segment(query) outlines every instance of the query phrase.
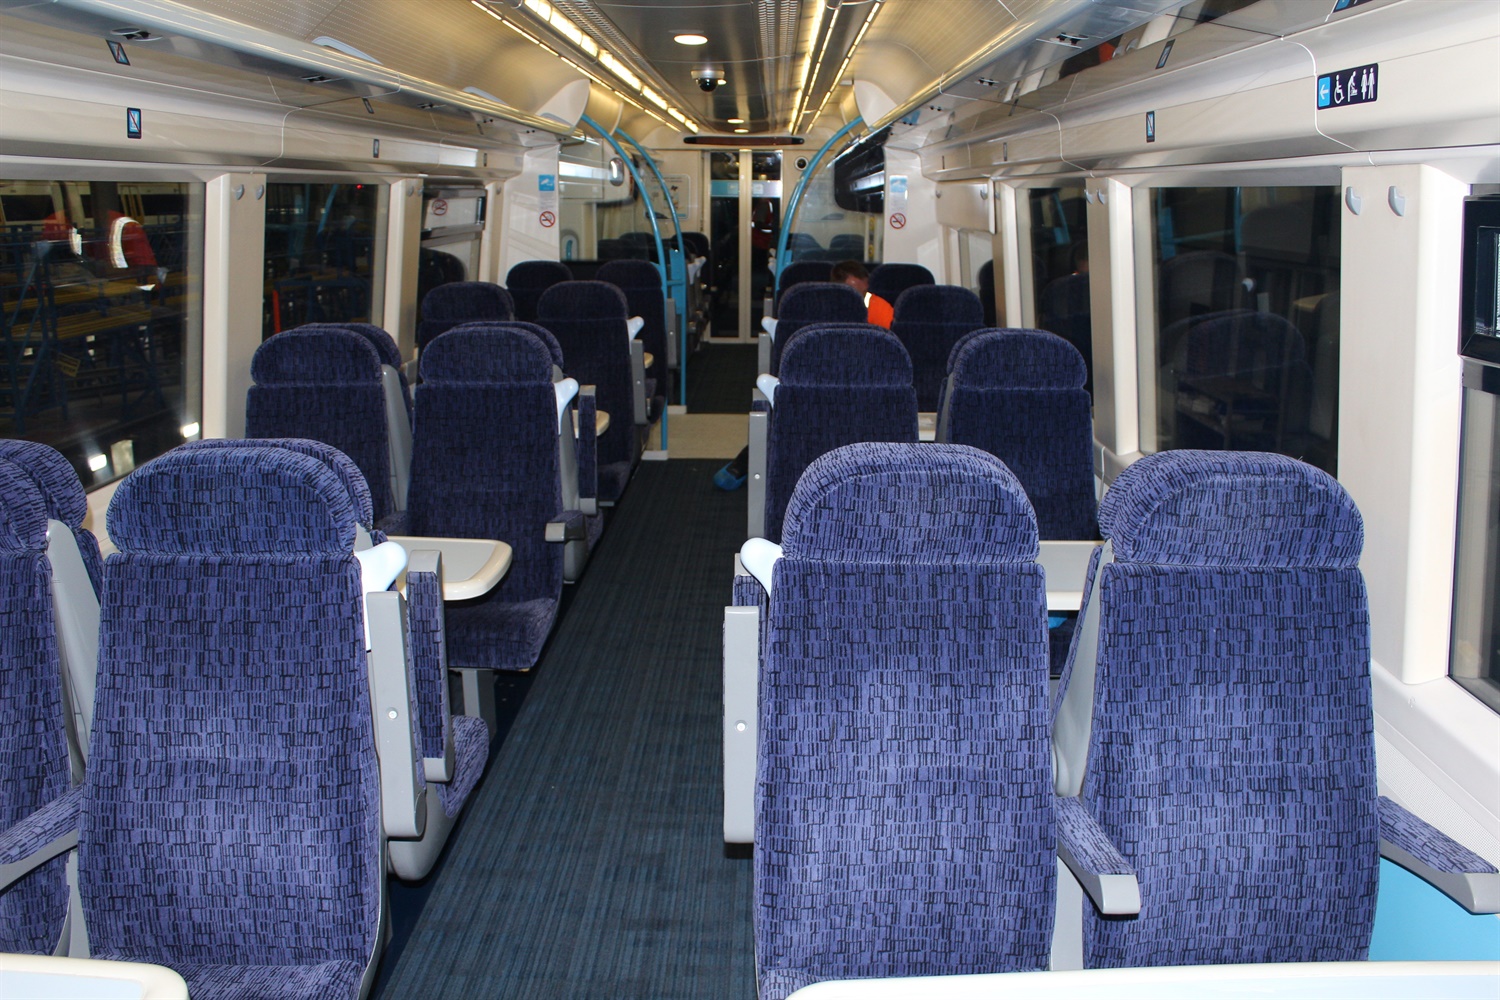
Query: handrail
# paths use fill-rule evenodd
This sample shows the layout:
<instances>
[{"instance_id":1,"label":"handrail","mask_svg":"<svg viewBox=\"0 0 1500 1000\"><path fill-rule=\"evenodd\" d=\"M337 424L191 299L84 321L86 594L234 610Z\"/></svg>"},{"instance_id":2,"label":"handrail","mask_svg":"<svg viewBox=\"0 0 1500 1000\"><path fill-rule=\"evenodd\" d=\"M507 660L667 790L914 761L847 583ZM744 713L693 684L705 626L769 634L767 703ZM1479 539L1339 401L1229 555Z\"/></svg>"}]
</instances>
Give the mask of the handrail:
<instances>
[{"instance_id":1,"label":"handrail","mask_svg":"<svg viewBox=\"0 0 1500 1000\"><path fill-rule=\"evenodd\" d=\"M636 188L642 195L646 202L647 218L650 223L657 251L658 262L666 259L663 243L661 239L653 202L650 194L632 160L612 133L604 129L586 113L580 117L580 122L594 129L609 143L629 171L636 184ZM668 412L664 405L661 417L661 433L660 438L662 450L667 450L668 440ZM659 262L656 267L662 268Z\"/></svg>"},{"instance_id":2,"label":"handrail","mask_svg":"<svg viewBox=\"0 0 1500 1000\"><path fill-rule=\"evenodd\" d=\"M678 356L679 398L685 405L687 397L686 366L687 346L687 281L681 219L670 190L666 184L654 157L629 133L617 125L615 132L626 139L640 152L656 178L669 207L676 234L676 246L669 254L670 265L665 276L665 287L676 303L678 323L679 347Z\"/></svg>"},{"instance_id":3,"label":"handrail","mask_svg":"<svg viewBox=\"0 0 1500 1000\"><path fill-rule=\"evenodd\" d=\"M773 279L772 295L774 300L780 275L787 263L786 258L787 247L792 228L806 185L816 172L821 164L822 159L833 146L854 129L864 123L862 117L856 116L824 143L815 155L795 187L787 208L778 239L776 262Z\"/></svg>"}]
</instances>

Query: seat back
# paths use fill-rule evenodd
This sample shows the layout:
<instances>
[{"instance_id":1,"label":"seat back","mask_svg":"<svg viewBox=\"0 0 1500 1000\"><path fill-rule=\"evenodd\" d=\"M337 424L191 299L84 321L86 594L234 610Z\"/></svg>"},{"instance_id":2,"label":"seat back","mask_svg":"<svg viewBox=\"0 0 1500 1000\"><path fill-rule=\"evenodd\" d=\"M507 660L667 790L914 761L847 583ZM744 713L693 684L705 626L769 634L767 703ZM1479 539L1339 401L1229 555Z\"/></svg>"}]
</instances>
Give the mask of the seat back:
<instances>
[{"instance_id":1,"label":"seat back","mask_svg":"<svg viewBox=\"0 0 1500 1000\"><path fill-rule=\"evenodd\" d=\"M135 471L117 490L108 513L109 535L120 551L106 560L94 732L79 835L80 884L93 955L174 965L339 965L358 980L378 948L382 891L381 799L363 635L360 567L353 555L358 516L348 488L323 461L285 448L225 447L174 451Z\"/></svg>"},{"instance_id":2,"label":"seat back","mask_svg":"<svg viewBox=\"0 0 1500 1000\"><path fill-rule=\"evenodd\" d=\"M514 304L514 318L519 321L532 323L536 321L538 303L543 292L554 285L566 281L573 280L573 275L567 265L559 261L545 260L531 260L517 263L508 272L505 284Z\"/></svg>"},{"instance_id":3,"label":"seat back","mask_svg":"<svg viewBox=\"0 0 1500 1000\"><path fill-rule=\"evenodd\" d=\"M962 340L953 353L938 436L940 440L977 447L999 457L1020 481L1034 507L1042 539L1097 539L1091 400L1083 385L1086 370L1077 351L1062 338L1041 330L995 329L980 331Z\"/></svg>"},{"instance_id":4,"label":"seat back","mask_svg":"<svg viewBox=\"0 0 1500 1000\"><path fill-rule=\"evenodd\" d=\"M842 324L863 324L867 317L867 310L859 294L848 286L840 283L806 280L788 288L783 296L778 313L775 336L772 343L770 374L779 375L781 361L787 346L802 328L815 324L835 323Z\"/></svg>"},{"instance_id":5,"label":"seat back","mask_svg":"<svg viewBox=\"0 0 1500 1000\"><path fill-rule=\"evenodd\" d=\"M935 412L952 348L963 336L983 326L983 305L974 293L962 287L946 285L918 285L909 289L896 304L891 331L903 344L912 360L918 407L922 412Z\"/></svg>"},{"instance_id":6,"label":"seat back","mask_svg":"<svg viewBox=\"0 0 1500 1000\"><path fill-rule=\"evenodd\" d=\"M507 321L515 318L515 307L510 294L505 288L489 282L471 281L459 281L437 286L425 295L421 303L421 316L416 335L418 348L423 349L437 336L457 325L473 321Z\"/></svg>"},{"instance_id":7,"label":"seat back","mask_svg":"<svg viewBox=\"0 0 1500 1000\"><path fill-rule=\"evenodd\" d=\"M871 269L869 281L869 292L884 299L894 307L902 293L908 289L918 286L935 284L935 278L929 269L918 264L891 262L881 264Z\"/></svg>"},{"instance_id":8,"label":"seat back","mask_svg":"<svg viewBox=\"0 0 1500 1000\"><path fill-rule=\"evenodd\" d=\"M29 470L0 457L0 667L0 833L66 792L70 786L70 765L63 687L52 605L51 571L47 556L48 513L46 500ZM51 954L69 908L64 858L58 856L30 876L0 892L0 951Z\"/></svg>"},{"instance_id":9,"label":"seat back","mask_svg":"<svg viewBox=\"0 0 1500 1000\"><path fill-rule=\"evenodd\" d=\"M787 263L781 270L777 280L777 317L781 316L781 305L787 293L792 287L805 282L816 282L825 283L831 280L832 263L824 260L797 260Z\"/></svg>"},{"instance_id":10,"label":"seat back","mask_svg":"<svg viewBox=\"0 0 1500 1000\"><path fill-rule=\"evenodd\" d=\"M513 547L513 565L492 593L496 600L511 602L558 597L562 583L562 546L545 542L546 525L563 511L558 439L559 420L550 353L542 341L513 324L472 324L453 329L431 343L421 358L422 387L417 396L417 433L407 530L414 535L499 539Z\"/></svg>"},{"instance_id":11,"label":"seat back","mask_svg":"<svg viewBox=\"0 0 1500 1000\"><path fill-rule=\"evenodd\" d=\"M395 380L399 388L401 400L410 423L412 408L412 398L409 384L404 371L404 363L398 346L390 334L380 327L367 323L346 322L335 324L305 324L297 329L310 330L321 330L331 328L339 328L352 331L366 338L375 348L383 366L390 368L395 375Z\"/></svg>"},{"instance_id":12,"label":"seat back","mask_svg":"<svg viewBox=\"0 0 1500 1000\"><path fill-rule=\"evenodd\" d=\"M92 720L97 653L99 614L98 596L102 578L102 562L99 545L93 533L83 526L88 510L86 494L75 470L63 455L46 444L16 439L0 439L0 460L7 461L30 478L44 504L48 521L46 553L50 576L51 612L56 648L63 679L63 697L68 719L68 749L75 781L82 778Z\"/></svg>"},{"instance_id":13,"label":"seat back","mask_svg":"<svg viewBox=\"0 0 1500 1000\"><path fill-rule=\"evenodd\" d=\"M610 414L611 426L597 441L598 464L602 467L612 465L633 465L638 456L638 441L632 422L634 403L628 328L629 313L626 298L617 286L603 281L572 281L553 286L544 293L538 306L538 322L552 333L560 345L567 363L567 373L583 384L596 386L598 408Z\"/></svg>"},{"instance_id":14,"label":"seat back","mask_svg":"<svg viewBox=\"0 0 1500 1000\"><path fill-rule=\"evenodd\" d=\"M1085 390L1092 393L1092 338L1089 276L1087 272L1062 276L1050 282L1042 291L1037 310L1039 327L1062 337L1075 347L1083 358L1086 371Z\"/></svg>"},{"instance_id":15,"label":"seat back","mask_svg":"<svg viewBox=\"0 0 1500 1000\"><path fill-rule=\"evenodd\" d=\"M1046 968L1051 938L1056 857L1047 715L1045 587L1030 504L1002 462L961 446L862 444L838 449L810 465L788 507L780 560L774 564L760 690L755 843L755 936L761 998L780 998L810 982L827 979L977 973Z\"/></svg>"},{"instance_id":16,"label":"seat back","mask_svg":"<svg viewBox=\"0 0 1500 1000\"><path fill-rule=\"evenodd\" d=\"M1092 573L1090 603L1097 602L1098 636L1092 719L1082 797L1139 876L1140 916L1125 922L1085 913L1085 962L1092 967L1363 960L1367 955L1378 876L1378 836L1367 597L1358 564L1363 539L1362 518L1348 495L1332 477L1304 463L1277 455L1180 450L1150 455L1124 470L1106 495L1098 519L1115 557ZM1073 698L1076 664L1065 679L1066 698Z\"/></svg>"},{"instance_id":17,"label":"seat back","mask_svg":"<svg viewBox=\"0 0 1500 1000\"><path fill-rule=\"evenodd\" d=\"M637 337L642 343L646 352L653 355L653 362L646 370L648 378L655 379L660 391L656 394L664 399L668 355L664 284L659 266L650 262L637 260L614 260L600 267L596 279L614 285L625 295L629 316L640 316L645 323Z\"/></svg>"},{"instance_id":18,"label":"seat back","mask_svg":"<svg viewBox=\"0 0 1500 1000\"><path fill-rule=\"evenodd\" d=\"M253 438L305 438L321 441L340 450L356 463L368 484L377 520L399 509L407 470L397 468L394 459L403 449L392 445L393 433L399 434L402 418L387 398L388 369L370 339L360 333L337 326L322 326L310 329L299 328L275 335L260 345L252 359L252 384L246 399L246 436Z\"/></svg>"},{"instance_id":19,"label":"seat back","mask_svg":"<svg viewBox=\"0 0 1500 1000\"><path fill-rule=\"evenodd\" d=\"M900 343L887 331L868 324L820 324L803 329L787 353L770 418L767 445L765 536L774 542L780 539L783 514L800 476L815 459L840 446L860 442L917 442L917 414L910 363Z\"/></svg>"}]
</instances>

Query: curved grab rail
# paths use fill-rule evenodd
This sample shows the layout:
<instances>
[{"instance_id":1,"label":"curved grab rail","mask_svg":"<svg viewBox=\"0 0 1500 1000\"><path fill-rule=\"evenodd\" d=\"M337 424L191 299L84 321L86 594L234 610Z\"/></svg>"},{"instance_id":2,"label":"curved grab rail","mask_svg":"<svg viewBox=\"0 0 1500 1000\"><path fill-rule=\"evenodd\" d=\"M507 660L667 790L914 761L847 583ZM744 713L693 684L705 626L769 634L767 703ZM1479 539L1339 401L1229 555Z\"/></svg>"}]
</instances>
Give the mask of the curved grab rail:
<instances>
[{"instance_id":1,"label":"curved grab rail","mask_svg":"<svg viewBox=\"0 0 1500 1000\"><path fill-rule=\"evenodd\" d=\"M857 116L828 139L818 151L798 182L790 199L778 239L773 288L773 296L782 271L786 265L786 251L793 225L806 185L820 167L822 159L832 147L855 128L864 124L863 117Z\"/></svg>"}]
</instances>

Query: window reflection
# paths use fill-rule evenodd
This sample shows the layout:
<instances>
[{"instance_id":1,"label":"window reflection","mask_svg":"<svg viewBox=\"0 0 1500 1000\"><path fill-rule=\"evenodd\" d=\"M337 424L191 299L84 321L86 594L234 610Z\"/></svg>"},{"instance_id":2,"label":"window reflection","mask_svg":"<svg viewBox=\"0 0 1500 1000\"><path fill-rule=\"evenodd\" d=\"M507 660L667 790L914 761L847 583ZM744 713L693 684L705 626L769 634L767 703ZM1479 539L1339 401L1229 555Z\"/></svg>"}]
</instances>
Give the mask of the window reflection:
<instances>
[{"instance_id":1,"label":"window reflection","mask_svg":"<svg viewBox=\"0 0 1500 1000\"><path fill-rule=\"evenodd\" d=\"M1063 337L1075 346L1085 359L1087 375L1086 388L1092 392L1092 358L1086 199L1082 185L1028 190L1030 221L1032 287L1036 326Z\"/></svg>"},{"instance_id":2,"label":"window reflection","mask_svg":"<svg viewBox=\"0 0 1500 1000\"><path fill-rule=\"evenodd\" d=\"M1143 421L1143 433L1155 435L1154 449L1195 448L1272 451L1297 457L1332 472L1336 465L1339 253L1339 217L1336 188L1282 187L1274 188L1163 188L1149 192L1153 243L1155 371L1155 419Z\"/></svg>"},{"instance_id":3,"label":"window reflection","mask_svg":"<svg viewBox=\"0 0 1500 1000\"><path fill-rule=\"evenodd\" d=\"M0 385L0 433L50 444L70 460L86 487L100 486L199 433L198 322L197 296L201 261L202 186L183 183L0 181L0 333L5 343L5 376Z\"/></svg>"},{"instance_id":4,"label":"window reflection","mask_svg":"<svg viewBox=\"0 0 1500 1000\"><path fill-rule=\"evenodd\" d=\"M273 183L267 185L265 244L266 286L264 304L263 337L309 322L371 322L373 307L379 185L370 184L324 183Z\"/></svg>"}]
</instances>

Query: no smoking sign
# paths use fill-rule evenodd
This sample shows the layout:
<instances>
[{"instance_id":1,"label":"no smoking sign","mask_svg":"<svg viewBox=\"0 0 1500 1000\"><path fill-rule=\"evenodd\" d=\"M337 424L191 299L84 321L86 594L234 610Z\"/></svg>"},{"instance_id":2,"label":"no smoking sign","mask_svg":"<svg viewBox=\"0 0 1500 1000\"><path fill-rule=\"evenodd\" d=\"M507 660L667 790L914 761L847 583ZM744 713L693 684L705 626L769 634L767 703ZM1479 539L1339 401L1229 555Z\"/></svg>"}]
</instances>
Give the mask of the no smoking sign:
<instances>
[{"instance_id":1,"label":"no smoking sign","mask_svg":"<svg viewBox=\"0 0 1500 1000\"><path fill-rule=\"evenodd\" d=\"M540 225L546 228L551 228L555 226L556 222L556 215L551 211L542 211L539 216Z\"/></svg>"}]
</instances>

